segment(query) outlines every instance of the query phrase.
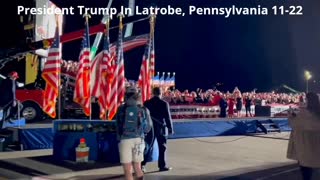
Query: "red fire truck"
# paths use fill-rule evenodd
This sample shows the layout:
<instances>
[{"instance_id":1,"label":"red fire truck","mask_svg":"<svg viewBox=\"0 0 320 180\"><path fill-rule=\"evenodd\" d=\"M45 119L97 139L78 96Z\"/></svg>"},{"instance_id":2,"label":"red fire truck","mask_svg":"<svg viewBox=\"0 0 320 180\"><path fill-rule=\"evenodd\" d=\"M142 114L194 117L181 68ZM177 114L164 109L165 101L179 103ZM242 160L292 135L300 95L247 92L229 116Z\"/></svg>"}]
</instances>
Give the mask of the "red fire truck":
<instances>
[{"instance_id":1,"label":"red fire truck","mask_svg":"<svg viewBox=\"0 0 320 180\"><path fill-rule=\"evenodd\" d=\"M43 92L45 85L45 81L41 77L41 67L39 67L38 75L34 83L31 83L17 89L16 94L17 99L24 105L21 111L21 115L25 118L27 122L31 122L40 121L47 117L42 110L43 96ZM67 118L76 116L79 117L84 115L79 105L73 102L73 92L75 80L75 76L76 72L69 72L66 68L62 68L61 80L62 84L61 93L61 100L59 104L61 108L61 118ZM145 45L147 42L147 35L141 35L124 39L123 47L125 52L133 49L137 47ZM10 66L7 68L1 68L3 69L7 69L9 72L11 68L17 70L11 66L20 67L17 69L24 69L25 64L23 60L14 60L10 62L3 66ZM94 60L95 61L102 58L102 53L98 54ZM115 42L111 46L111 52L115 52ZM76 66L76 62L65 61L66 64L70 63ZM94 111L95 104L93 104L93 114L100 114ZM39 62L38 65L40 66L44 63ZM5 78L4 73L0 77ZM41 58L38 60L41 61Z\"/></svg>"}]
</instances>

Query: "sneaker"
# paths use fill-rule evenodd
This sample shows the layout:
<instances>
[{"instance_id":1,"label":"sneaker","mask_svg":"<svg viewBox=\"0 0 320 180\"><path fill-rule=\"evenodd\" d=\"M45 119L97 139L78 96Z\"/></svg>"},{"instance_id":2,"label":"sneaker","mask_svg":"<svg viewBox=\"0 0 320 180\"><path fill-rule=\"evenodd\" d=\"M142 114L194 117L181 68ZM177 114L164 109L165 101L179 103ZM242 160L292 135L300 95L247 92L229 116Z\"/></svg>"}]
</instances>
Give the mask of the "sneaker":
<instances>
[{"instance_id":1,"label":"sneaker","mask_svg":"<svg viewBox=\"0 0 320 180\"><path fill-rule=\"evenodd\" d=\"M144 166L142 166L141 169L143 173L146 173L146 167Z\"/></svg>"},{"instance_id":2,"label":"sneaker","mask_svg":"<svg viewBox=\"0 0 320 180\"><path fill-rule=\"evenodd\" d=\"M164 168L159 168L159 171L168 171L172 170L172 167L162 167Z\"/></svg>"}]
</instances>

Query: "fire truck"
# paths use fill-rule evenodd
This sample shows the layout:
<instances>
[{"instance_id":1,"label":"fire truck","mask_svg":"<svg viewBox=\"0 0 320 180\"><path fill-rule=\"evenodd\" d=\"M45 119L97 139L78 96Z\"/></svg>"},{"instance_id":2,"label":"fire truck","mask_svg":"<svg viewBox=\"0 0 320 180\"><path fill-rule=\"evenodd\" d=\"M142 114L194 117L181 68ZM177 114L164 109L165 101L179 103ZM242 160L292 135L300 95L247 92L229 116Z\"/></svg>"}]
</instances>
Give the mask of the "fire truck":
<instances>
[{"instance_id":1,"label":"fire truck","mask_svg":"<svg viewBox=\"0 0 320 180\"><path fill-rule=\"evenodd\" d=\"M39 121L48 117L42 112L43 96L43 91L45 87L45 82L41 76L42 71L47 55L50 43L52 43L57 23L58 22L60 29L60 42L64 45L69 42L82 39L84 32L84 26L82 29L68 33L62 33L63 22L66 18L61 15L17 15L15 12L10 15L10 18L4 18L7 28L5 28L6 32L1 34L7 38L2 38L0 50L0 81L12 70L17 71L21 78L17 80L26 85L17 89L16 94L17 99L24 105L20 115L25 118L27 122ZM61 101L56 105L60 105L62 118L67 118L67 115L81 115L82 113L80 106L73 102L73 93L75 77L76 72L70 73L67 68L62 68L61 79ZM5 3L8 9L16 9L18 4L27 7L51 7L60 8L54 4L55 0L13 0ZM132 26L126 26L126 36L123 45L125 52L144 45L147 43L147 35L136 36L132 36ZM102 21L98 24L89 27L90 35L94 35L105 31L104 16ZM31 74L35 75L32 82L27 82L25 77ZM64 61L64 64L72 64L77 67L76 61ZM35 55L31 62L27 57L28 53ZM111 52L115 52L115 42L111 46ZM38 70L30 74L30 66ZM102 57L101 53L95 57L94 61ZM79 51L80 54L80 42L79 44ZM95 105L91 107L97 107Z\"/></svg>"},{"instance_id":2,"label":"fire truck","mask_svg":"<svg viewBox=\"0 0 320 180\"><path fill-rule=\"evenodd\" d=\"M40 121L44 119L48 118L42 110L43 98L43 94L45 86L45 82L41 76L42 69L41 64L43 65L45 59L38 57L33 65L37 65L38 70L34 82L24 85L20 87L16 90L16 96L18 100L22 103L23 107L21 111L21 116L25 118L27 122L31 122ZM77 67L77 61L63 61L61 78L60 102L56 103L61 107L56 110L61 109L61 118L80 117L84 117L84 114L80 106L73 101L73 94L75 83L76 69L73 67ZM30 66L30 61L28 64L26 56L17 59L11 60L11 62L6 61L6 63L3 68L8 72L12 69L17 69L13 67L19 67L18 72L20 75L22 73L29 74L26 66ZM125 38L123 43L124 51L126 52L138 47L145 45L147 42L147 35L140 35L142 36L137 36ZM99 118L99 109L97 104L93 102L92 107L92 117ZM98 60L102 58L102 53L99 53L92 62L93 63ZM112 43L110 49L112 54L115 50L116 43ZM4 73L0 77L0 79L6 78ZM3 62L0 58L0 62Z\"/></svg>"}]
</instances>

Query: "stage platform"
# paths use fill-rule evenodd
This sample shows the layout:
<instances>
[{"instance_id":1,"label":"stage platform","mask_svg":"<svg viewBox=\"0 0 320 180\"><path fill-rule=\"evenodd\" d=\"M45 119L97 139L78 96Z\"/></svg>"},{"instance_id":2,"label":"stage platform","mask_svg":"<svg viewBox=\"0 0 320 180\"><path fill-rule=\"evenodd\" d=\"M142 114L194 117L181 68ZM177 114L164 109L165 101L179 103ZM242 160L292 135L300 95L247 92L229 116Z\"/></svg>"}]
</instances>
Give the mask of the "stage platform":
<instances>
[{"instance_id":1,"label":"stage platform","mask_svg":"<svg viewBox=\"0 0 320 180\"><path fill-rule=\"evenodd\" d=\"M228 119L230 118L218 119L189 119L175 120L173 124L174 124L174 135L168 137L171 139L200 137L224 136L235 135L244 135L258 133L266 133L266 132L262 125L266 124L271 122L278 126L280 132L291 131L291 129L289 126L287 118L260 118L236 118ZM52 123L48 124L28 124L24 127L18 128L19 134L19 138L24 150L45 149L49 149L53 148L53 144L54 136L55 132L57 132L59 124L68 124L71 129L67 130L61 133L76 133L80 138L83 134L80 132L76 132L76 129L72 130L73 128L78 122L83 123L105 123L100 127L106 126L105 122L106 123L111 126L110 132L108 136L112 137L114 133L112 130L112 126L114 126L114 121L108 121L94 120L90 121L86 120L71 120L58 120L54 121L56 127L54 129Z\"/></svg>"}]
</instances>

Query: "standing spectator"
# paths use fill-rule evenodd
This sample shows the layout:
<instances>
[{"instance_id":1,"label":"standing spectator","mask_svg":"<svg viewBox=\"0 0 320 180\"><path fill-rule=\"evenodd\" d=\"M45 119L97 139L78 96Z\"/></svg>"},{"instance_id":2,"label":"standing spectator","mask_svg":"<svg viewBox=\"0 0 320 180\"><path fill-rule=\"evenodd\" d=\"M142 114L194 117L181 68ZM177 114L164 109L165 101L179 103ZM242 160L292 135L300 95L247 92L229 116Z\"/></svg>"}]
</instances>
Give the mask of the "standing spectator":
<instances>
[{"instance_id":1,"label":"standing spectator","mask_svg":"<svg viewBox=\"0 0 320 180\"><path fill-rule=\"evenodd\" d=\"M234 112L235 100L231 94L228 100L228 116L229 118L233 118L234 116Z\"/></svg>"},{"instance_id":2,"label":"standing spectator","mask_svg":"<svg viewBox=\"0 0 320 180\"><path fill-rule=\"evenodd\" d=\"M116 119L117 129L117 138L120 142L119 143L119 147L120 161L122 164L124 171L126 180L133 180L132 171L132 164L135 171L136 175L138 179L143 179L143 172L141 168L141 163L144 157L144 151L145 147L144 134L149 132L152 127L152 121L148 109L142 107L141 102L141 95L135 87L128 87L126 91L125 98L125 103L118 108Z\"/></svg>"},{"instance_id":3,"label":"standing spectator","mask_svg":"<svg viewBox=\"0 0 320 180\"><path fill-rule=\"evenodd\" d=\"M159 151L158 163L159 171L168 171L172 169L172 168L167 166L166 161L166 157L167 141L168 133L173 135L173 126L171 117L170 113L169 104L161 99L161 92L160 88L156 87L153 90L153 97L149 100L148 100L143 104L150 110L150 114L153 122L154 130L154 134L156 139L158 143ZM142 162L142 169L145 171L146 160Z\"/></svg>"},{"instance_id":4,"label":"standing spectator","mask_svg":"<svg viewBox=\"0 0 320 180\"><path fill-rule=\"evenodd\" d=\"M240 117L241 116L242 104L243 104L241 94L238 94L237 98L236 99L236 103L237 117Z\"/></svg>"},{"instance_id":5,"label":"standing spectator","mask_svg":"<svg viewBox=\"0 0 320 180\"><path fill-rule=\"evenodd\" d=\"M251 110L252 100L250 96L251 95L247 95L245 99L245 105L246 113L246 117L248 117L248 112L250 115L250 117L252 117Z\"/></svg>"},{"instance_id":6,"label":"standing spectator","mask_svg":"<svg viewBox=\"0 0 320 180\"><path fill-rule=\"evenodd\" d=\"M302 107L301 106L299 114L291 110L289 117L289 121L290 125L293 129L290 135L288 147L287 157L290 159L297 160L300 166L300 169L304 180L316 180L320 179L320 157L319 159L320 150L320 103L318 95L314 93L307 93L307 104L306 108Z\"/></svg>"},{"instance_id":7,"label":"standing spectator","mask_svg":"<svg viewBox=\"0 0 320 180\"><path fill-rule=\"evenodd\" d=\"M224 95L221 95L221 96L219 104L220 108L220 113L219 117L225 118L226 116L226 109L228 106L226 99Z\"/></svg>"}]
</instances>

